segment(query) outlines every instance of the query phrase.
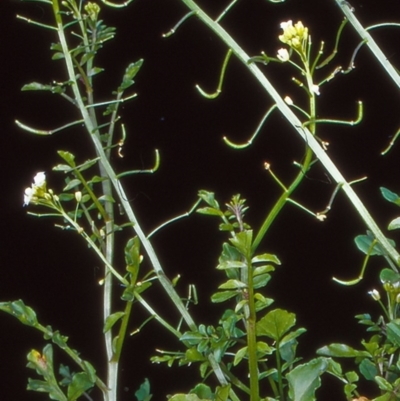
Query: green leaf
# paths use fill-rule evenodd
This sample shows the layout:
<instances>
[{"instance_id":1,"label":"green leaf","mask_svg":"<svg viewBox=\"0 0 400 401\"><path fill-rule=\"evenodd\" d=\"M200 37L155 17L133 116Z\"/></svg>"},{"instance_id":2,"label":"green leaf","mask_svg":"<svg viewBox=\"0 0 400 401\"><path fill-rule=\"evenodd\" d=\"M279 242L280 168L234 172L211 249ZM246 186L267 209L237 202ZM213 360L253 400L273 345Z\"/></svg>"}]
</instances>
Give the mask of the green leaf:
<instances>
[{"instance_id":1,"label":"green leaf","mask_svg":"<svg viewBox=\"0 0 400 401\"><path fill-rule=\"evenodd\" d=\"M348 358L361 357L371 357L370 353L366 351L362 351L356 350L351 347L344 344L335 343L325 346L317 350L317 354L322 355L334 357L344 357Z\"/></svg>"},{"instance_id":2,"label":"green leaf","mask_svg":"<svg viewBox=\"0 0 400 401\"><path fill-rule=\"evenodd\" d=\"M195 394L178 394L174 395L170 398L169 397L169 401L201 401L201 399Z\"/></svg>"},{"instance_id":3,"label":"green leaf","mask_svg":"<svg viewBox=\"0 0 400 401\"><path fill-rule=\"evenodd\" d=\"M271 278L270 274L260 274L262 275L258 275L253 278L253 285L254 289L257 289L263 287L269 282Z\"/></svg>"},{"instance_id":4,"label":"green leaf","mask_svg":"<svg viewBox=\"0 0 400 401\"><path fill-rule=\"evenodd\" d=\"M60 171L65 173L73 171L73 168L68 165L64 164L58 164L51 169L54 171Z\"/></svg>"},{"instance_id":5,"label":"green leaf","mask_svg":"<svg viewBox=\"0 0 400 401\"><path fill-rule=\"evenodd\" d=\"M130 239L129 239L126 245L124 250L126 267L127 271L133 275L131 282L135 284L141 261L140 250L140 239L136 236Z\"/></svg>"},{"instance_id":6,"label":"green leaf","mask_svg":"<svg viewBox=\"0 0 400 401\"><path fill-rule=\"evenodd\" d=\"M270 272L275 270L275 267L271 265L261 265L263 266L259 266L255 268L254 267L253 273L253 277L255 277L255 276Z\"/></svg>"},{"instance_id":7,"label":"green leaf","mask_svg":"<svg viewBox=\"0 0 400 401\"><path fill-rule=\"evenodd\" d=\"M227 401L228 399L229 394L231 386L229 385L225 385L227 386L217 386L216 390L215 397L214 399L218 401Z\"/></svg>"},{"instance_id":8,"label":"green leaf","mask_svg":"<svg viewBox=\"0 0 400 401\"><path fill-rule=\"evenodd\" d=\"M50 91L52 90L52 86L50 85L46 85L36 82L31 82L33 83L25 84L21 89L21 91L30 91L41 90Z\"/></svg>"},{"instance_id":9,"label":"green leaf","mask_svg":"<svg viewBox=\"0 0 400 401\"><path fill-rule=\"evenodd\" d=\"M75 157L73 154L67 151L61 151L61 150L57 152L61 158L62 158L67 162L70 167L76 167L75 160L74 162Z\"/></svg>"},{"instance_id":10,"label":"green leaf","mask_svg":"<svg viewBox=\"0 0 400 401\"><path fill-rule=\"evenodd\" d=\"M94 67L88 71L88 77L91 77L100 73L104 71L104 68L96 67Z\"/></svg>"},{"instance_id":11,"label":"green leaf","mask_svg":"<svg viewBox=\"0 0 400 401\"><path fill-rule=\"evenodd\" d=\"M190 347L192 348L187 349L185 353L185 357L186 361L190 363L195 362L204 361L205 359L204 355L197 350L198 349L194 347Z\"/></svg>"},{"instance_id":12,"label":"green leaf","mask_svg":"<svg viewBox=\"0 0 400 401\"><path fill-rule=\"evenodd\" d=\"M52 56L52 60L57 60L62 59L64 58L64 54L61 52L57 52Z\"/></svg>"},{"instance_id":13,"label":"green leaf","mask_svg":"<svg viewBox=\"0 0 400 401\"><path fill-rule=\"evenodd\" d=\"M291 332L284 336L280 342L280 346L286 345L285 344L285 343L293 341L296 338L303 334L307 331L305 328L300 328L296 330Z\"/></svg>"},{"instance_id":14,"label":"green leaf","mask_svg":"<svg viewBox=\"0 0 400 401\"><path fill-rule=\"evenodd\" d=\"M0 302L0 310L1 310L14 316L24 324L30 326L37 327L38 323L35 311L31 308L25 305L22 300L19 300L11 302Z\"/></svg>"},{"instance_id":15,"label":"green leaf","mask_svg":"<svg viewBox=\"0 0 400 401\"><path fill-rule=\"evenodd\" d=\"M81 372L74 375L73 376L71 384L68 387L67 393L68 397L68 401L74 401L78 399L83 393L94 386L94 384L90 379L88 375L84 372Z\"/></svg>"},{"instance_id":16,"label":"green leaf","mask_svg":"<svg viewBox=\"0 0 400 401\"><path fill-rule=\"evenodd\" d=\"M365 358L361 362L359 366L360 373L368 380L374 380L375 376L377 376L379 373L374 363L372 363L369 359Z\"/></svg>"},{"instance_id":17,"label":"green leaf","mask_svg":"<svg viewBox=\"0 0 400 401\"><path fill-rule=\"evenodd\" d=\"M259 321L256 325L256 332L258 336L266 336L276 341L280 341L283 337L290 329L295 324L296 320L295 314L285 311L287 310L277 309L270 312Z\"/></svg>"},{"instance_id":18,"label":"green leaf","mask_svg":"<svg viewBox=\"0 0 400 401\"><path fill-rule=\"evenodd\" d=\"M315 401L315 391L320 387L321 383L320 376L325 372L328 367L328 364L325 358L316 358L305 364L298 366L286 375L289 383L289 396L292 401Z\"/></svg>"},{"instance_id":19,"label":"green leaf","mask_svg":"<svg viewBox=\"0 0 400 401\"><path fill-rule=\"evenodd\" d=\"M220 210L210 207L203 207L205 208L200 208L195 211L200 214L201 214L217 216L223 216L223 212Z\"/></svg>"},{"instance_id":20,"label":"green leaf","mask_svg":"<svg viewBox=\"0 0 400 401\"><path fill-rule=\"evenodd\" d=\"M185 332L180 338L180 341L184 342L188 342L191 345L196 345L204 339L204 336L198 332L193 332L187 331L189 332Z\"/></svg>"},{"instance_id":21,"label":"green leaf","mask_svg":"<svg viewBox=\"0 0 400 401\"><path fill-rule=\"evenodd\" d=\"M395 284L399 282L400 280L400 274L395 272L391 269L387 268L385 268L381 271L380 276L380 280L382 283L382 284L386 283Z\"/></svg>"},{"instance_id":22,"label":"green leaf","mask_svg":"<svg viewBox=\"0 0 400 401\"><path fill-rule=\"evenodd\" d=\"M271 262L280 265L281 263L277 257L275 255L266 253L267 254L264 254L258 255L252 258L252 262L253 264L262 262L260 263Z\"/></svg>"},{"instance_id":23,"label":"green leaf","mask_svg":"<svg viewBox=\"0 0 400 401\"><path fill-rule=\"evenodd\" d=\"M387 339L392 342L395 346L400 347L400 319L396 319L388 323L386 327L387 331Z\"/></svg>"},{"instance_id":24,"label":"green leaf","mask_svg":"<svg viewBox=\"0 0 400 401\"><path fill-rule=\"evenodd\" d=\"M81 172L82 172L88 169L94 165L99 161L99 158L94 158L96 159L91 159L78 166L77 165L77 170ZM90 182L99 182L104 180L104 178L99 177L95 176ZM95 178L97 177L98 179Z\"/></svg>"},{"instance_id":25,"label":"green leaf","mask_svg":"<svg viewBox=\"0 0 400 401\"><path fill-rule=\"evenodd\" d=\"M68 183L63 189L63 191L69 191L69 190L74 188L78 186L79 185L81 185L81 181L78 179L72 179L72 180L68 182Z\"/></svg>"},{"instance_id":26,"label":"green leaf","mask_svg":"<svg viewBox=\"0 0 400 401\"><path fill-rule=\"evenodd\" d=\"M137 61L137 62L129 64L125 71L122 82L118 89L118 92L121 92L125 90L135 83L133 79L136 75L140 69L143 64L144 60L142 59L141 59Z\"/></svg>"},{"instance_id":27,"label":"green leaf","mask_svg":"<svg viewBox=\"0 0 400 401\"><path fill-rule=\"evenodd\" d=\"M212 391L209 386L208 386L204 384L197 384L194 389L190 390L190 394L195 394L202 400L210 399L210 401L213 397Z\"/></svg>"},{"instance_id":28,"label":"green leaf","mask_svg":"<svg viewBox=\"0 0 400 401\"><path fill-rule=\"evenodd\" d=\"M372 251L370 248L372 244L372 243L375 239L373 235L370 231L367 231L367 235L360 235L355 238L355 241L357 246L364 254L377 255L386 255L386 253L382 247L377 243L373 246ZM395 242L392 240L388 239L389 243L393 246L395 246Z\"/></svg>"},{"instance_id":29,"label":"green leaf","mask_svg":"<svg viewBox=\"0 0 400 401\"><path fill-rule=\"evenodd\" d=\"M108 332L115 324L115 323L125 315L125 312L115 312L107 317L104 325L103 332L104 333Z\"/></svg>"},{"instance_id":30,"label":"green leaf","mask_svg":"<svg viewBox=\"0 0 400 401\"><path fill-rule=\"evenodd\" d=\"M150 392L150 384L148 379L146 377L144 381L141 385L139 389L135 392L135 396L138 401L148 401L152 398L152 394Z\"/></svg>"},{"instance_id":31,"label":"green leaf","mask_svg":"<svg viewBox=\"0 0 400 401\"><path fill-rule=\"evenodd\" d=\"M247 284L242 282L242 281L234 279L231 279L226 282L222 284L217 288L222 289L238 289L247 288Z\"/></svg>"},{"instance_id":32,"label":"green leaf","mask_svg":"<svg viewBox=\"0 0 400 401\"><path fill-rule=\"evenodd\" d=\"M400 228L400 217L398 217L396 218L390 222L388 226L388 230L395 230Z\"/></svg>"},{"instance_id":33,"label":"green leaf","mask_svg":"<svg viewBox=\"0 0 400 401\"><path fill-rule=\"evenodd\" d=\"M215 200L215 196L213 192L206 191L204 190L200 190L198 194L198 196L210 206L215 209L220 209L218 202Z\"/></svg>"},{"instance_id":34,"label":"green leaf","mask_svg":"<svg viewBox=\"0 0 400 401\"><path fill-rule=\"evenodd\" d=\"M400 206L400 197L395 193L384 187L381 187L380 190L384 198L390 202L395 203L396 205Z\"/></svg>"},{"instance_id":35,"label":"green leaf","mask_svg":"<svg viewBox=\"0 0 400 401\"><path fill-rule=\"evenodd\" d=\"M220 303L230 299L238 295L238 292L236 291L222 291L224 292L220 292L214 293L211 297L211 301L214 303Z\"/></svg>"},{"instance_id":36,"label":"green leaf","mask_svg":"<svg viewBox=\"0 0 400 401\"><path fill-rule=\"evenodd\" d=\"M390 392L393 391L393 387L387 380L382 377L376 375L375 380L381 390Z\"/></svg>"},{"instance_id":37,"label":"green leaf","mask_svg":"<svg viewBox=\"0 0 400 401\"><path fill-rule=\"evenodd\" d=\"M241 361L244 357L246 357L248 351L248 347L246 346L244 347L243 347L236 352L233 363L233 366L237 366Z\"/></svg>"},{"instance_id":38,"label":"green leaf","mask_svg":"<svg viewBox=\"0 0 400 401\"><path fill-rule=\"evenodd\" d=\"M244 256L249 259L251 253L252 237L253 231L251 230L244 230L246 231L239 232L235 237L230 239L230 241L235 248Z\"/></svg>"},{"instance_id":39,"label":"green leaf","mask_svg":"<svg viewBox=\"0 0 400 401\"><path fill-rule=\"evenodd\" d=\"M248 266L243 262L241 261L232 260L228 260L219 264L217 267L218 270L232 269L245 268Z\"/></svg>"}]
</instances>

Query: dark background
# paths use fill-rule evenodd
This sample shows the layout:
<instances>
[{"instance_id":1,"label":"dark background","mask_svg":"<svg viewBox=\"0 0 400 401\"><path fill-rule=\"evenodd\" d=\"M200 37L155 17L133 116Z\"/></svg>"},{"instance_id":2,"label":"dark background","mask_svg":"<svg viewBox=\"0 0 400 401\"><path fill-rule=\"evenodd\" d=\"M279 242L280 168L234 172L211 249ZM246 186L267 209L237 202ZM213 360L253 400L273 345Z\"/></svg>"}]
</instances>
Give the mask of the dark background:
<instances>
[{"instance_id":1,"label":"dark background","mask_svg":"<svg viewBox=\"0 0 400 401\"><path fill-rule=\"evenodd\" d=\"M133 206L145 230L149 231L165 220L190 209L200 188L215 191L222 205L238 192L249 201L248 221L257 230L280 190L263 169L263 162L268 160L281 180L287 183L297 172L291 163L302 158L304 148L298 136L278 113L274 114L252 146L241 152L228 148L221 141L223 134L238 142L247 140L272 102L240 63L234 60L229 65L222 95L214 102L201 98L193 87L198 82L205 90L214 91L226 48L200 21L192 17L169 39L161 38L187 11L179 0L150 1L136 0L126 10L103 9L101 16L108 25L117 27L117 38L103 47L96 64L106 69L96 80L99 88L98 99L104 100L118 86L127 64L142 58L146 61L136 79L138 98L122 106L121 116L129 131L123 159L114 158L118 170L149 168L153 164L155 147L161 152L161 166L157 174L136 176L123 179ZM31 217L22 206L23 192L38 171L47 171L48 186L60 192L64 178L50 169L59 162L55 150L70 150L83 160L93 155L89 141L79 129L67 130L51 137L38 137L22 131L14 125L15 118L42 129L51 129L76 119L75 109L61 99L47 93L20 92L21 85L34 81L45 83L66 78L60 62L51 62L50 43L56 41L55 34L15 19L17 13L44 23L51 23L51 10L46 4L3 0L0 29L1 45L1 109L2 191L0 301L22 299L36 310L42 323L51 325L70 337L70 345L81 351L82 357L93 362L100 373L105 354L101 337L101 288L96 284L101 275L101 265L76 235L53 228L53 221ZM258 250L277 254L282 262L265 291L276 300L276 306L296 312L298 325L309 329L300 339L299 352L305 359L311 358L318 347L333 342L345 342L356 347L367 335L354 318L355 314L369 312L376 316L381 312L366 292L379 286L378 270L385 266L384 260L372 259L364 280L355 287L342 287L332 281L332 275L347 280L357 276L363 260L352 239L366 229L344 195L340 192L326 222L321 223L291 205L286 206ZM349 181L368 175L368 180L354 187L383 230L398 213L394 205L383 201L379 191L380 185L399 192L398 167L400 143L385 157L379 155L399 127L398 91L365 47L356 58L356 68L350 75L341 75L321 88L318 109L319 118L355 119L358 99L364 100L364 120L356 127L325 125L319 127L319 135L330 142L329 155ZM224 235L217 231L217 221L209 217L195 215L164 230L154 238L154 244L170 278L181 273L180 292L186 294L188 283L197 283L201 304L191 310L199 323L216 324L222 309L211 305L209 298L223 279L222 273L215 270ZM241 0L223 21L223 25L239 42L250 55L258 55L262 49L272 56L282 46L277 37L281 32L279 24L290 19L303 22L311 31L315 52L322 39L330 52L342 15L334 1L292 0L276 5L260 0ZM122 363L121 401L133 400L135 391L145 377L149 377L156 399L165 399L165 394L188 391L198 378L196 367L175 369L149 364L155 348L179 350L179 343L155 323L150 323L136 337L128 338ZM0 400L40 400L46 395L25 391L27 376L36 377L34 372L25 368L27 354L32 348L41 349L45 343L40 334L4 314L0 321ZM325 209L334 187L318 164L293 197L314 211ZM399 20L400 8L395 0L352 0L357 16L364 25ZM286 66L272 64L263 69L279 91L306 107L305 94L290 81L294 70ZM395 66L400 66L399 31L392 28L375 31L374 36ZM328 68L319 72L321 79L338 65L347 66L359 39L349 25L343 35L339 55ZM157 285L151 292L156 308L172 318L177 316ZM320 399L344 399L339 384L328 378ZM198 2L214 18L228 3L220 0L203 0ZM131 329L136 328L145 317L138 305L132 316ZM117 240L122 249L128 237L121 234ZM398 240L395 232L388 235Z\"/></svg>"}]
</instances>

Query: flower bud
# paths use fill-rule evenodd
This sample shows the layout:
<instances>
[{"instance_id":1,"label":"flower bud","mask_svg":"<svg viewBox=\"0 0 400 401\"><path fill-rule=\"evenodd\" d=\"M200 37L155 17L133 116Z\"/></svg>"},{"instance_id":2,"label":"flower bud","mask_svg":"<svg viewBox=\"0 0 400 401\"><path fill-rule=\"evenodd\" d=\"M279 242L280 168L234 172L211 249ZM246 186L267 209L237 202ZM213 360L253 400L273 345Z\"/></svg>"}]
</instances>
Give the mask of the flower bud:
<instances>
[{"instance_id":1,"label":"flower bud","mask_svg":"<svg viewBox=\"0 0 400 401\"><path fill-rule=\"evenodd\" d=\"M76 191L75 194L75 198L78 204L79 203L80 203L82 199L82 195L81 191Z\"/></svg>"},{"instance_id":2,"label":"flower bud","mask_svg":"<svg viewBox=\"0 0 400 401\"><path fill-rule=\"evenodd\" d=\"M373 290L368 292L371 297L376 301L379 301L381 299L380 294L376 289Z\"/></svg>"}]
</instances>

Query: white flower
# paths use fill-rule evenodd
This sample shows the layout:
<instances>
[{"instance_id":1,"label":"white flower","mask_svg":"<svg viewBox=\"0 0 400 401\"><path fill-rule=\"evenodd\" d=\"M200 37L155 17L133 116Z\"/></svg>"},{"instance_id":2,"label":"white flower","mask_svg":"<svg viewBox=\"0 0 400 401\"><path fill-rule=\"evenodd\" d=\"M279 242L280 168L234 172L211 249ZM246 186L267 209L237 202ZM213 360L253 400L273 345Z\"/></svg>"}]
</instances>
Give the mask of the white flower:
<instances>
[{"instance_id":1,"label":"white flower","mask_svg":"<svg viewBox=\"0 0 400 401\"><path fill-rule=\"evenodd\" d=\"M282 48L278 50L277 57L280 61L285 62L287 62L288 61L290 56L289 57L289 53L286 48Z\"/></svg>"},{"instance_id":2,"label":"white flower","mask_svg":"<svg viewBox=\"0 0 400 401\"><path fill-rule=\"evenodd\" d=\"M34 182L31 187L25 189L24 194L24 206L28 205L32 202L34 202L38 200L38 198L43 198L46 192L46 179L45 172L40 172L36 174L34 178Z\"/></svg>"},{"instance_id":3,"label":"white flower","mask_svg":"<svg viewBox=\"0 0 400 401\"><path fill-rule=\"evenodd\" d=\"M34 178L34 185L36 185L38 187L43 187L45 185L46 181L46 179L45 172L38 172Z\"/></svg>"},{"instance_id":4,"label":"white flower","mask_svg":"<svg viewBox=\"0 0 400 401\"><path fill-rule=\"evenodd\" d=\"M371 297L376 301L379 301L380 300L380 296L379 292L375 289L373 290L368 292Z\"/></svg>"},{"instance_id":5,"label":"white flower","mask_svg":"<svg viewBox=\"0 0 400 401\"><path fill-rule=\"evenodd\" d=\"M312 84L312 92L313 92L317 95L319 96L320 95L319 86L314 84L313 86Z\"/></svg>"},{"instance_id":6,"label":"white flower","mask_svg":"<svg viewBox=\"0 0 400 401\"><path fill-rule=\"evenodd\" d=\"M287 95L284 99L284 100L290 107L291 105L292 107L293 103L292 99L288 96Z\"/></svg>"},{"instance_id":7,"label":"white flower","mask_svg":"<svg viewBox=\"0 0 400 401\"><path fill-rule=\"evenodd\" d=\"M291 29L293 25L292 24L292 20L288 20L287 22L282 22L280 25L280 26L284 31L288 29Z\"/></svg>"},{"instance_id":8,"label":"white flower","mask_svg":"<svg viewBox=\"0 0 400 401\"><path fill-rule=\"evenodd\" d=\"M23 206L28 206L31 200L33 195L33 191L32 188L28 187L30 188L26 188L24 194L24 201Z\"/></svg>"}]
</instances>

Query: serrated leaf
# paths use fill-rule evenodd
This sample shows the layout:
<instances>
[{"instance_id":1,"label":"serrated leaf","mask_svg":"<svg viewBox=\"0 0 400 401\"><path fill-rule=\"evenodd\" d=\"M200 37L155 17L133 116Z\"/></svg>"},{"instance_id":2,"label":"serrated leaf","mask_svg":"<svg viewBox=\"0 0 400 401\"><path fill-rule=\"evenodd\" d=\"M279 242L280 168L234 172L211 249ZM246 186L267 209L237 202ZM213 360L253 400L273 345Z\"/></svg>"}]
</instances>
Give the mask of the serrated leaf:
<instances>
[{"instance_id":1,"label":"serrated leaf","mask_svg":"<svg viewBox=\"0 0 400 401\"><path fill-rule=\"evenodd\" d=\"M287 310L277 309L270 312L259 321L256 325L256 332L258 336L266 336L276 341L280 341L287 332L295 325L296 319L295 314L285 311Z\"/></svg>"},{"instance_id":2,"label":"serrated leaf","mask_svg":"<svg viewBox=\"0 0 400 401\"><path fill-rule=\"evenodd\" d=\"M129 64L125 71L122 82L118 89L119 93L125 90L129 87L134 84L134 80L133 79L137 74L143 64L144 61L145 60L141 59L137 61L137 62Z\"/></svg>"},{"instance_id":3,"label":"serrated leaf","mask_svg":"<svg viewBox=\"0 0 400 401\"><path fill-rule=\"evenodd\" d=\"M115 324L115 323L125 315L125 312L115 312L107 317L104 325L103 332L104 333L108 332Z\"/></svg>"}]
</instances>

